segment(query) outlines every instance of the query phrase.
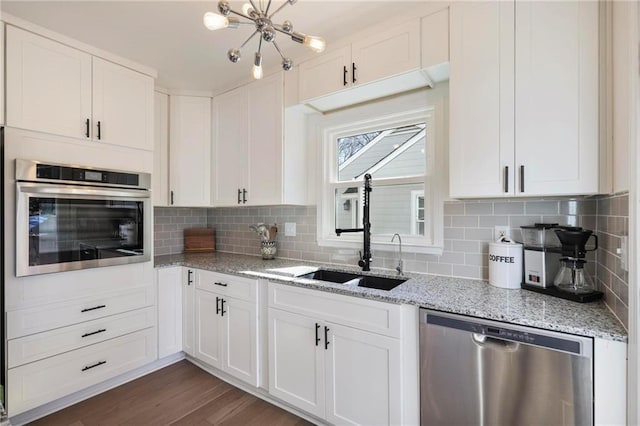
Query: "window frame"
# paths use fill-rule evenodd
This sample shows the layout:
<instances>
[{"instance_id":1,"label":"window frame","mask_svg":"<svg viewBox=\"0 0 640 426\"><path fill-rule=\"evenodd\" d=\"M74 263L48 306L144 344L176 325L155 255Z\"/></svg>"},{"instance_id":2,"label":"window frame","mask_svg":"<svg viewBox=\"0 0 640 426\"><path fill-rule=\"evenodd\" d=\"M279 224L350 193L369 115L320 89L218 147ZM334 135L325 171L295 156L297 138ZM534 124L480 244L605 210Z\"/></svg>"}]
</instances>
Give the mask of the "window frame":
<instances>
[{"instance_id":1,"label":"window frame","mask_svg":"<svg viewBox=\"0 0 640 426\"><path fill-rule=\"evenodd\" d=\"M335 189L340 188L356 187L361 188L362 182L356 180L338 182L337 138L345 136L425 122L427 132L425 150L426 161L424 176L404 178L379 178L373 180L373 191L379 186L391 183L396 184L423 184L425 203L425 237L412 235L403 235L403 251L416 253L443 254L443 206L446 180L444 176L447 157L444 142L447 133L446 100L448 85L447 87L416 92L352 108L323 116L316 125L320 148L320 183L317 195L317 241L320 246L340 248L362 248L362 233L343 234L339 237L335 235ZM372 238L372 250L391 251L394 245L390 242L391 235L375 235L375 229Z\"/></svg>"}]
</instances>

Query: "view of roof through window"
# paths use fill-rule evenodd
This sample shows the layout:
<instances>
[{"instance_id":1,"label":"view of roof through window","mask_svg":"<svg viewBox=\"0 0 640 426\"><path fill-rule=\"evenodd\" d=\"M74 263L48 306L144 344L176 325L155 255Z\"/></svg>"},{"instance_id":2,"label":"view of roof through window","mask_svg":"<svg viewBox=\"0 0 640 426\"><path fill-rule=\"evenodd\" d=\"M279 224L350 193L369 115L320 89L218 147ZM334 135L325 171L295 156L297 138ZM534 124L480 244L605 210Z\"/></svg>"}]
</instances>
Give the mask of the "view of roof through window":
<instances>
[{"instance_id":1,"label":"view of roof through window","mask_svg":"<svg viewBox=\"0 0 640 426\"><path fill-rule=\"evenodd\" d=\"M367 172L374 177L405 177L423 175L425 168L425 123L418 124L361 134L337 138L338 150L338 181L360 180Z\"/></svg>"}]
</instances>

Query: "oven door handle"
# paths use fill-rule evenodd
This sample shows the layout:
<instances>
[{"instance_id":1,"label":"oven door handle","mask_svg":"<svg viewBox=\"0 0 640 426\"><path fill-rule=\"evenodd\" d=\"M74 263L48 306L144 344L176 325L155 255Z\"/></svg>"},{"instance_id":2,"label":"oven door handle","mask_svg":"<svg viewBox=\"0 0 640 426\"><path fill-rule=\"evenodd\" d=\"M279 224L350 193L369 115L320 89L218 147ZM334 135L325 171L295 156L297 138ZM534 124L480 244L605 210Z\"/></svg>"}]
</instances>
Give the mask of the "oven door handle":
<instances>
[{"instance_id":1,"label":"oven door handle","mask_svg":"<svg viewBox=\"0 0 640 426\"><path fill-rule=\"evenodd\" d=\"M150 198L151 194L149 190L143 189L112 188L88 186L64 185L43 183L25 182L17 182L17 188L20 193L39 195L57 195L66 198L79 197L89 199L141 199Z\"/></svg>"}]
</instances>

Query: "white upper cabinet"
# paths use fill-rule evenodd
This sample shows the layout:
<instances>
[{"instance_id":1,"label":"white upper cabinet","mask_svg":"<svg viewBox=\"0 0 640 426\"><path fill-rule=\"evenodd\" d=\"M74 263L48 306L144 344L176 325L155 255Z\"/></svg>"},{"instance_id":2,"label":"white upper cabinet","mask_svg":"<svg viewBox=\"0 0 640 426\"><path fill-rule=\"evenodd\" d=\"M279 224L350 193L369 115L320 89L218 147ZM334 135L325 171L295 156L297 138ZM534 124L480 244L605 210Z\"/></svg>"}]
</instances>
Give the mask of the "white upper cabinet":
<instances>
[{"instance_id":1,"label":"white upper cabinet","mask_svg":"<svg viewBox=\"0 0 640 426\"><path fill-rule=\"evenodd\" d=\"M598 192L598 159L599 125L598 104L599 100L598 47L599 40L598 23L598 2L533 2L516 2L515 11L516 78L515 83L516 166L519 170L517 194L529 196L545 195L586 194Z\"/></svg>"},{"instance_id":2,"label":"white upper cabinet","mask_svg":"<svg viewBox=\"0 0 640 426\"><path fill-rule=\"evenodd\" d=\"M159 92L154 92L154 167L152 177L152 193L154 206L169 206L169 161L168 157L169 153L169 96Z\"/></svg>"},{"instance_id":3,"label":"white upper cabinet","mask_svg":"<svg viewBox=\"0 0 640 426\"><path fill-rule=\"evenodd\" d=\"M170 137L169 144L170 174L170 205L177 206L210 206L211 187L210 182L211 161L211 98L205 97L179 96L170 96Z\"/></svg>"},{"instance_id":4,"label":"white upper cabinet","mask_svg":"<svg viewBox=\"0 0 640 426\"><path fill-rule=\"evenodd\" d=\"M512 182L514 155L514 106L513 93L514 75L513 2L466 2L451 4L450 101L450 196L455 197L500 196L513 193L513 182L508 188L508 182Z\"/></svg>"},{"instance_id":5,"label":"white upper cabinet","mask_svg":"<svg viewBox=\"0 0 640 426\"><path fill-rule=\"evenodd\" d=\"M146 150L153 150L153 78L96 57L93 57L93 139L105 143Z\"/></svg>"},{"instance_id":6,"label":"white upper cabinet","mask_svg":"<svg viewBox=\"0 0 640 426\"><path fill-rule=\"evenodd\" d=\"M4 125L5 121L4 107L5 101L5 96L4 89L5 85L4 72L4 55L0 54L0 125ZM4 42L5 24L2 22L0 22L0 46L5 46Z\"/></svg>"},{"instance_id":7,"label":"white upper cabinet","mask_svg":"<svg viewBox=\"0 0 640 426\"><path fill-rule=\"evenodd\" d=\"M248 128L250 124L247 116L248 100L246 87L241 87L214 98L212 111L213 117L213 145L212 149L213 155L212 160L213 202L214 206L225 206L240 205L247 197L246 181L247 169L248 141Z\"/></svg>"},{"instance_id":8,"label":"white upper cabinet","mask_svg":"<svg viewBox=\"0 0 640 426\"><path fill-rule=\"evenodd\" d=\"M322 111L326 111L432 84L429 78L420 71L421 63L421 24L419 18L404 23L382 28L341 48L321 54L315 58L299 65L299 103L306 103Z\"/></svg>"},{"instance_id":9,"label":"white upper cabinet","mask_svg":"<svg viewBox=\"0 0 640 426\"><path fill-rule=\"evenodd\" d=\"M598 2L520 2L454 3L451 7L450 153L450 196L457 197L533 196L593 194L598 192L598 104L599 100L598 83Z\"/></svg>"},{"instance_id":10,"label":"white upper cabinet","mask_svg":"<svg viewBox=\"0 0 640 426\"><path fill-rule=\"evenodd\" d=\"M6 82L7 126L33 130L76 138L91 139L91 90L92 70L91 55L78 50L14 27L7 25L6 56Z\"/></svg>"},{"instance_id":11,"label":"white upper cabinet","mask_svg":"<svg viewBox=\"0 0 640 426\"><path fill-rule=\"evenodd\" d=\"M295 182L303 181L306 171L299 164L305 164L305 149L299 149L304 140L286 141L283 134L284 122L283 93L283 77L282 72L241 87L216 97L213 101L213 116L214 128L212 168L213 178L213 206L295 204L304 202L305 194Z\"/></svg>"},{"instance_id":12,"label":"white upper cabinet","mask_svg":"<svg viewBox=\"0 0 640 426\"><path fill-rule=\"evenodd\" d=\"M11 26L7 26L6 79L7 126L14 127L149 151L153 149L153 78L57 42Z\"/></svg>"}]
</instances>

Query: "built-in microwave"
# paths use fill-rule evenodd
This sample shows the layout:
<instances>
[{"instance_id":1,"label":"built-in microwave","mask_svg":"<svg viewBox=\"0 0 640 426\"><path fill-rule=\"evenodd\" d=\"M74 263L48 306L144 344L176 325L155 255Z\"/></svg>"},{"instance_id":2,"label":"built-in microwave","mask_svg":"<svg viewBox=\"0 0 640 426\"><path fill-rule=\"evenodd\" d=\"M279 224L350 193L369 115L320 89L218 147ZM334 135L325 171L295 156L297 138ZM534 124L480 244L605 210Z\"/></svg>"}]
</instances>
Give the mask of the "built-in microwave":
<instances>
[{"instance_id":1,"label":"built-in microwave","mask_svg":"<svg viewBox=\"0 0 640 426\"><path fill-rule=\"evenodd\" d=\"M152 221L150 185L151 177L149 173L136 173L71 165L51 164L36 161L16 159L16 276L23 276L151 261Z\"/></svg>"}]
</instances>

